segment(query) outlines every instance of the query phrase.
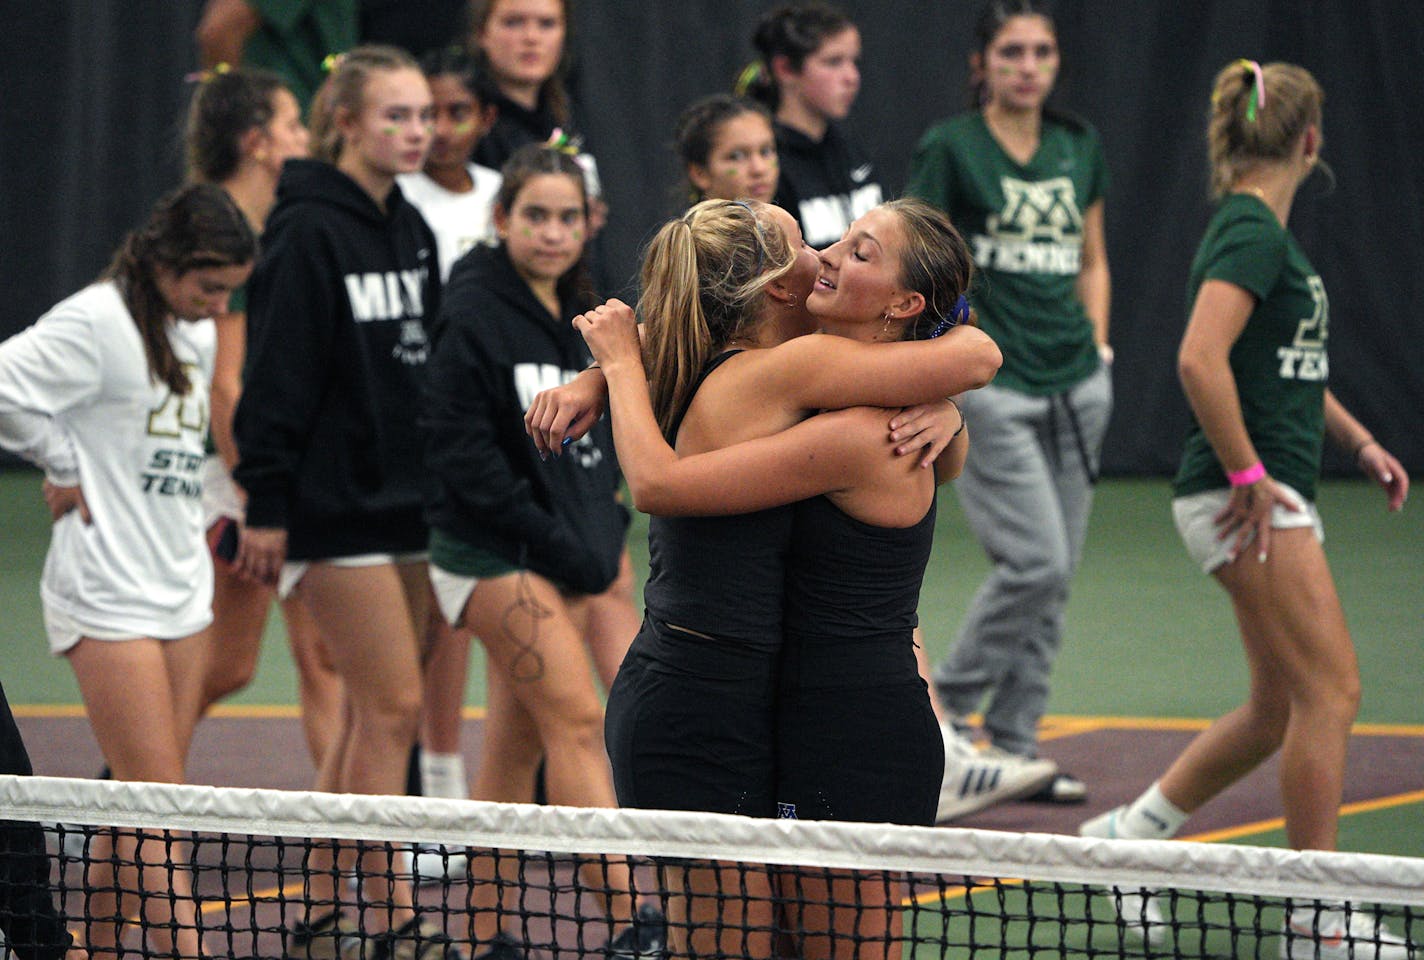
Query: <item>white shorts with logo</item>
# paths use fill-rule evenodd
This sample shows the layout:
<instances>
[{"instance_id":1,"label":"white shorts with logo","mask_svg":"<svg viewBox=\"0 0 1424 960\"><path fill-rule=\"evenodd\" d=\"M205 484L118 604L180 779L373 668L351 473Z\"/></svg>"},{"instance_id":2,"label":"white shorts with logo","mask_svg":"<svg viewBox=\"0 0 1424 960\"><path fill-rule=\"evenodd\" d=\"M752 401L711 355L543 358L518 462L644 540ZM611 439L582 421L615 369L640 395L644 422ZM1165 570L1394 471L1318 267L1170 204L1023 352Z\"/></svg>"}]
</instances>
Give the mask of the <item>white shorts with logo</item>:
<instances>
[{"instance_id":1,"label":"white shorts with logo","mask_svg":"<svg viewBox=\"0 0 1424 960\"><path fill-rule=\"evenodd\" d=\"M1213 519L1229 504L1231 488L1221 488L1175 498L1172 505L1174 520L1188 553L1204 572L1210 574L1231 560L1230 553L1236 542L1235 536L1220 538L1221 528ZM1271 529L1313 528L1318 541L1324 542L1323 524L1314 504L1305 500L1301 494L1289 485L1276 481L1278 487L1299 508L1293 511L1280 504L1273 506ZM1250 544L1255 538L1254 530L1245 543Z\"/></svg>"}]
</instances>

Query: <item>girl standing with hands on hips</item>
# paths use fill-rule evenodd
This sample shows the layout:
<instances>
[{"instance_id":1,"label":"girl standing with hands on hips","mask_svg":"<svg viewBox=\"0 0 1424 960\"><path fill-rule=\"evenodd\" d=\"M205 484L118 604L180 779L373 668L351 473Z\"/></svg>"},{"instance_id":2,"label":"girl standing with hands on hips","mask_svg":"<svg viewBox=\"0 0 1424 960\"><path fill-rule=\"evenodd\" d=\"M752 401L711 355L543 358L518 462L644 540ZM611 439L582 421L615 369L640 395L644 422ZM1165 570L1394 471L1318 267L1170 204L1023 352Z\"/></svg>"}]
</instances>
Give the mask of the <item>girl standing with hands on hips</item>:
<instances>
[{"instance_id":1,"label":"girl standing with hands on hips","mask_svg":"<svg viewBox=\"0 0 1424 960\"><path fill-rule=\"evenodd\" d=\"M128 235L102 279L52 308L36 325L0 344L0 445L45 469L45 497L55 521L40 588L51 653L66 657L74 671L93 731L115 780L180 783L184 778L184 757L196 707L199 633L211 620L212 568L203 539L202 479L216 333L209 318L227 312L229 295L246 281L256 250L256 237L235 202L219 186L190 185L160 200L143 226ZM119 893L141 888L170 895L143 897L142 920L161 949L171 956L200 957L197 918L187 873L126 831L101 831L94 837L84 887L86 925L77 938L93 953L115 950L124 918L139 907Z\"/></svg>"},{"instance_id":2,"label":"girl standing with hands on hips","mask_svg":"<svg viewBox=\"0 0 1424 960\"><path fill-rule=\"evenodd\" d=\"M248 493L247 524L240 541L238 566L256 580L277 584L280 596L296 590L316 621L345 689L346 707L340 729L318 775L319 790L397 795L403 791L421 700L419 639L424 634L429 589L424 560L427 532L421 516L424 478L420 445L413 432L428 353L426 324L439 305L437 247L427 224L396 186L396 175L421 169L431 137L432 99L424 75L408 53L370 45L339 57L313 105L314 159L288 161L249 290L250 364L235 423L240 459L234 477ZM291 942L297 955L331 957L347 934L374 935L387 951L415 949L420 957L456 955L444 934L416 920L409 881L394 876L389 852L365 853L361 918L343 913L337 871L314 868L306 890L308 915L293 927Z\"/></svg>"},{"instance_id":3,"label":"girl standing with hands on hips","mask_svg":"<svg viewBox=\"0 0 1424 960\"><path fill-rule=\"evenodd\" d=\"M974 450L956 487L967 521L995 566L974 597L950 655L934 669L935 688L946 711L960 719L982 708L990 754L1026 768L1037 763L1037 726L1049 698L1051 671L1060 647L1070 582L1081 555L1102 442L1111 409L1110 348L1107 341L1110 287L1104 232L1105 167L1097 136L1084 122L1045 106L1061 63L1054 25L1040 0L992 0L979 17L970 65L977 108L936 125L923 136L914 156L906 191L944 209L969 239L980 276L973 297L982 327L1000 345L1005 362L994 384L963 399L965 415L975 426ZM1058 802L1082 801L1086 791L1078 779L1059 773L1037 797Z\"/></svg>"},{"instance_id":4,"label":"girl standing with hands on hips","mask_svg":"<svg viewBox=\"0 0 1424 960\"><path fill-rule=\"evenodd\" d=\"M838 10L821 2L780 6L762 18L752 40L760 58L743 72L737 90L762 102L774 113L781 175L773 201L796 216L807 244L819 250L840 239L853 221L881 202L882 190L868 156L856 146L839 124L847 117L860 88L861 37L855 23Z\"/></svg>"},{"instance_id":5,"label":"girl standing with hands on hips","mask_svg":"<svg viewBox=\"0 0 1424 960\"><path fill-rule=\"evenodd\" d=\"M1280 750L1280 782L1288 845L1297 850L1335 850L1348 738L1361 696L1355 651L1322 547L1323 528L1313 500L1325 436L1352 455L1361 471L1385 490L1389 510L1399 510L1410 484L1405 469L1343 406L1327 387L1329 304L1323 284L1287 226L1296 192L1319 164L1323 92L1311 74L1296 65L1240 60L1216 76L1207 135L1212 187L1219 204L1192 264L1189 284L1193 303L1178 359L1179 374L1194 416L1174 486L1173 514L1190 556L1228 592L1239 626L1250 672L1249 700L1200 734L1149 789L1133 802L1084 823L1079 832L1089 837L1170 838L1191 813ZM1299 904L1288 912L1280 948L1284 960L1367 956L1398 960L1412 956L1405 942L1369 914L1347 904ZM1122 897L1123 918L1129 928L1158 946L1169 936L1161 907L1152 896Z\"/></svg>"}]
</instances>

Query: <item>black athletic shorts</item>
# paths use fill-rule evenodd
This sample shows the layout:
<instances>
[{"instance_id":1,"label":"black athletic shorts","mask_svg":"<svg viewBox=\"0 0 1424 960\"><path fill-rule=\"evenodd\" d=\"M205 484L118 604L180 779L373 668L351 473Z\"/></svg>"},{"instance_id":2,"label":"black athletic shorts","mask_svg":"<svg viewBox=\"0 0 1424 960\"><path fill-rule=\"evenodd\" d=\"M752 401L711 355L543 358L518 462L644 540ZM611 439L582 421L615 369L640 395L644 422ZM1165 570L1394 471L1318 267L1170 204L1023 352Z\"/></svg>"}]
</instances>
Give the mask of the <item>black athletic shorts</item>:
<instances>
[{"instance_id":1,"label":"black athletic shorts","mask_svg":"<svg viewBox=\"0 0 1424 960\"><path fill-rule=\"evenodd\" d=\"M915 664L912 647L906 641L810 646L788 639L779 682L777 719L777 811L781 817L933 826L944 767L943 739L931 705L928 689Z\"/></svg>"},{"instance_id":2,"label":"black athletic shorts","mask_svg":"<svg viewBox=\"0 0 1424 960\"><path fill-rule=\"evenodd\" d=\"M619 806L728 813L762 817L774 816L774 655L737 649L644 620L609 692L605 721L605 735Z\"/></svg>"}]
</instances>

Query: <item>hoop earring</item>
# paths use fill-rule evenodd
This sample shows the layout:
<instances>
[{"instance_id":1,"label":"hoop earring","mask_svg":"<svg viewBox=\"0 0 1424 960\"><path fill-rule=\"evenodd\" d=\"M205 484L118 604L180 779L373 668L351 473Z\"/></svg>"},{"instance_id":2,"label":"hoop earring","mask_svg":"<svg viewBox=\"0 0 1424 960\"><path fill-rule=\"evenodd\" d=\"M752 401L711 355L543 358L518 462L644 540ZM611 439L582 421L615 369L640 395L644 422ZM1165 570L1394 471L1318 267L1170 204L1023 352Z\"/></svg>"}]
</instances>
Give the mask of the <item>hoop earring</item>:
<instances>
[{"instance_id":1,"label":"hoop earring","mask_svg":"<svg viewBox=\"0 0 1424 960\"><path fill-rule=\"evenodd\" d=\"M883 337L888 334L888 329L892 319L892 318L888 310L884 316L884 324L882 328L881 335Z\"/></svg>"},{"instance_id":2,"label":"hoop earring","mask_svg":"<svg viewBox=\"0 0 1424 960\"><path fill-rule=\"evenodd\" d=\"M795 307L797 303L797 297L793 294L788 294L788 298L787 305L790 307Z\"/></svg>"}]
</instances>

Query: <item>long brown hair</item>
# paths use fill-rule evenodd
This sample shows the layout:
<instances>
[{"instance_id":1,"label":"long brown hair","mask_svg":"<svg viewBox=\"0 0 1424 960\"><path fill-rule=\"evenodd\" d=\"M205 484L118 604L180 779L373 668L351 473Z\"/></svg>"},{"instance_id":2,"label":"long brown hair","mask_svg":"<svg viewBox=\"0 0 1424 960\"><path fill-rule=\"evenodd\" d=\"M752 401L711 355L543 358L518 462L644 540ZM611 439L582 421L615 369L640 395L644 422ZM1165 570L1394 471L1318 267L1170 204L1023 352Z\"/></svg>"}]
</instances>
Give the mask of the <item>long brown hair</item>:
<instances>
[{"instance_id":1,"label":"long brown hair","mask_svg":"<svg viewBox=\"0 0 1424 960\"><path fill-rule=\"evenodd\" d=\"M795 263L795 253L780 226L761 214L762 204L714 199L696 204L684 216L668 222L649 243L641 273L642 292L638 312L646 324L648 369L652 386L652 404L660 426L671 444L673 425L690 398L705 364L733 339L749 335L756 323L759 298L766 286L786 274Z\"/></svg>"},{"instance_id":2,"label":"long brown hair","mask_svg":"<svg viewBox=\"0 0 1424 960\"><path fill-rule=\"evenodd\" d=\"M122 297L138 329L144 346L150 379L163 382L177 395L186 395L192 386L172 347L167 330L172 309L157 287L156 272L161 266L179 276L195 269L247 265L256 255L257 239L247 220L225 190L212 184L200 183L182 187L159 200L145 224L127 235L101 278L116 281Z\"/></svg>"}]
</instances>

